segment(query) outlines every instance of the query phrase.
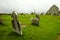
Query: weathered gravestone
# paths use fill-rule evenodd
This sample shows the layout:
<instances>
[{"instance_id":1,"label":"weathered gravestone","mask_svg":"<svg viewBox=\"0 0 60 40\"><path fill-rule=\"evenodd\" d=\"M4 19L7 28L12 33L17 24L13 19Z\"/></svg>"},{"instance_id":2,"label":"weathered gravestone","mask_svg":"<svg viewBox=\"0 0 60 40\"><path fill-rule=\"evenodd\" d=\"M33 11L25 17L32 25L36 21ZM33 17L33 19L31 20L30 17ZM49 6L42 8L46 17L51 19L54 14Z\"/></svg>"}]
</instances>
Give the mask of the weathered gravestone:
<instances>
[{"instance_id":1,"label":"weathered gravestone","mask_svg":"<svg viewBox=\"0 0 60 40\"><path fill-rule=\"evenodd\" d=\"M36 14L36 18L33 18L32 21L32 25L40 26L39 25L39 18L40 20L39 15Z\"/></svg>"},{"instance_id":2,"label":"weathered gravestone","mask_svg":"<svg viewBox=\"0 0 60 40\"><path fill-rule=\"evenodd\" d=\"M15 32L21 35L22 35L21 23L19 23L19 21L17 19L17 13L14 11L13 10L12 16L13 20L12 21L12 25Z\"/></svg>"}]
</instances>

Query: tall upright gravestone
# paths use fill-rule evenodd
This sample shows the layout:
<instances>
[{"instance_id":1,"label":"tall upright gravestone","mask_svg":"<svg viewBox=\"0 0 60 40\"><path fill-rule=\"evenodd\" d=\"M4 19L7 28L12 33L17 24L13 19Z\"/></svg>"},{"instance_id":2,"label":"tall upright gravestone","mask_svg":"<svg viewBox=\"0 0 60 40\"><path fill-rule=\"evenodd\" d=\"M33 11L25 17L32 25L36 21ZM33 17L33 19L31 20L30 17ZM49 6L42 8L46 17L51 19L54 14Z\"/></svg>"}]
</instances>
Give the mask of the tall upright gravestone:
<instances>
[{"instance_id":1,"label":"tall upright gravestone","mask_svg":"<svg viewBox=\"0 0 60 40\"><path fill-rule=\"evenodd\" d=\"M13 21L12 19L12 24L14 31L15 32L21 35L22 35L22 32L21 25L18 20L17 15L18 14L14 11L13 11L12 15Z\"/></svg>"}]
</instances>

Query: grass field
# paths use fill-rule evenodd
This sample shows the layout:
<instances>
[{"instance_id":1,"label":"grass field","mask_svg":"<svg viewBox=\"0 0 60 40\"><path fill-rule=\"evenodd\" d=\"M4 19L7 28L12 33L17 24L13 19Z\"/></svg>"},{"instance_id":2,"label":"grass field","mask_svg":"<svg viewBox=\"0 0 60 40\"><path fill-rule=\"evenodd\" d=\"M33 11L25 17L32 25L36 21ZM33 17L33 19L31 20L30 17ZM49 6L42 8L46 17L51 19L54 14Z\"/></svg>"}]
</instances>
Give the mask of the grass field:
<instances>
[{"instance_id":1,"label":"grass field","mask_svg":"<svg viewBox=\"0 0 60 40\"><path fill-rule=\"evenodd\" d=\"M40 25L39 26L35 26L31 25L31 20L30 19L31 17L35 17L35 15L20 15L19 14L18 19L21 23L27 25L25 26L27 27L22 29L23 33L23 36L21 36L13 32L13 30L11 22L12 19L11 16L7 15L3 15L2 18L5 24L6 25L0 25L0 40L57 40L57 34L59 34L60 32L60 16L52 16L48 15L42 16L41 14L40 19Z\"/></svg>"}]
</instances>

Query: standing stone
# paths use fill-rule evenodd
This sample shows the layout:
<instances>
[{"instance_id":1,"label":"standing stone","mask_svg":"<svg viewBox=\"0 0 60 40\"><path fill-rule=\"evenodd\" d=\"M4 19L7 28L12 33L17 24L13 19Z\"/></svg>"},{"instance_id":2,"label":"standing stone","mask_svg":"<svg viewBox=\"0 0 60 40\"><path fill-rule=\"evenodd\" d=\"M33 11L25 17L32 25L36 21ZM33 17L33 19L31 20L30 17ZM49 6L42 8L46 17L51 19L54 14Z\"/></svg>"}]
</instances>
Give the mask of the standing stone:
<instances>
[{"instance_id":1,"label":"standing stone","mask_svg":"<svg viewBox=\"0 0 60 40\"><path fill-rule=\"evenodd\" d=\"M36 14L36 18L39 19L40 19L38 14Z\"/></svg>"},{"instance_id":2,"label":"standing stone","mask_svg":"<svg viewBox=\"0 0 60 40\"><path fill-rule=\"evenodd\" d=\"M22 35L21 23L19 23L18 19L17 21L18 17L17 19L17 13L14 11L13 10L12 16L13 20L12 21L12 25L15 32L21 35Z\"/></svg>"},{"instance_id":3,"label":"standing stone","mask_svg":"<svg viewBox=\"0 0 60 40\"><path fill-rule=\"evenodd\" d=\"M36 18L33 18L32 21L32 25L40 26L39 25L39 18L40 20L39 15L36 14Z\"/></svg>"}]
</instances>

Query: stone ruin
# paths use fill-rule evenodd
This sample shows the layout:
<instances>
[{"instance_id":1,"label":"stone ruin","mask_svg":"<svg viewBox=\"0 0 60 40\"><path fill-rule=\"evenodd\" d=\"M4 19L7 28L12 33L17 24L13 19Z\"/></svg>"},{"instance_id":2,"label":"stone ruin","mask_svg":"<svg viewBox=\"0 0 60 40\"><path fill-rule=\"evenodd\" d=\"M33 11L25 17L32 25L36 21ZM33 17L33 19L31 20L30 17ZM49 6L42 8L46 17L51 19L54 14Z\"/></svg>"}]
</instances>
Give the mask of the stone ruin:
<instances>
[{"instance_id":1,"label":"stone ruin","mask_svg":"<svg viewBox=\"0 0 60 40\"><path fill-rule=\"evenodd\" d=\"M53 5L47 12L46 14L53 15L59 15L59 8L55 5Z\"/></svg>"},{"instance_id":2,"label":"stone ruin","mask_svg":"<svg viewBox=\"0 0 60 40\"><path fill-rule=\"evenodd\" d=\"M18 34L22 35L22 31L21 24L18 20L17 13L14 11L13 10L12 16L13 20L12 21L12 25L15 33L16 32Z\"/></svg>"}]
</instances>

